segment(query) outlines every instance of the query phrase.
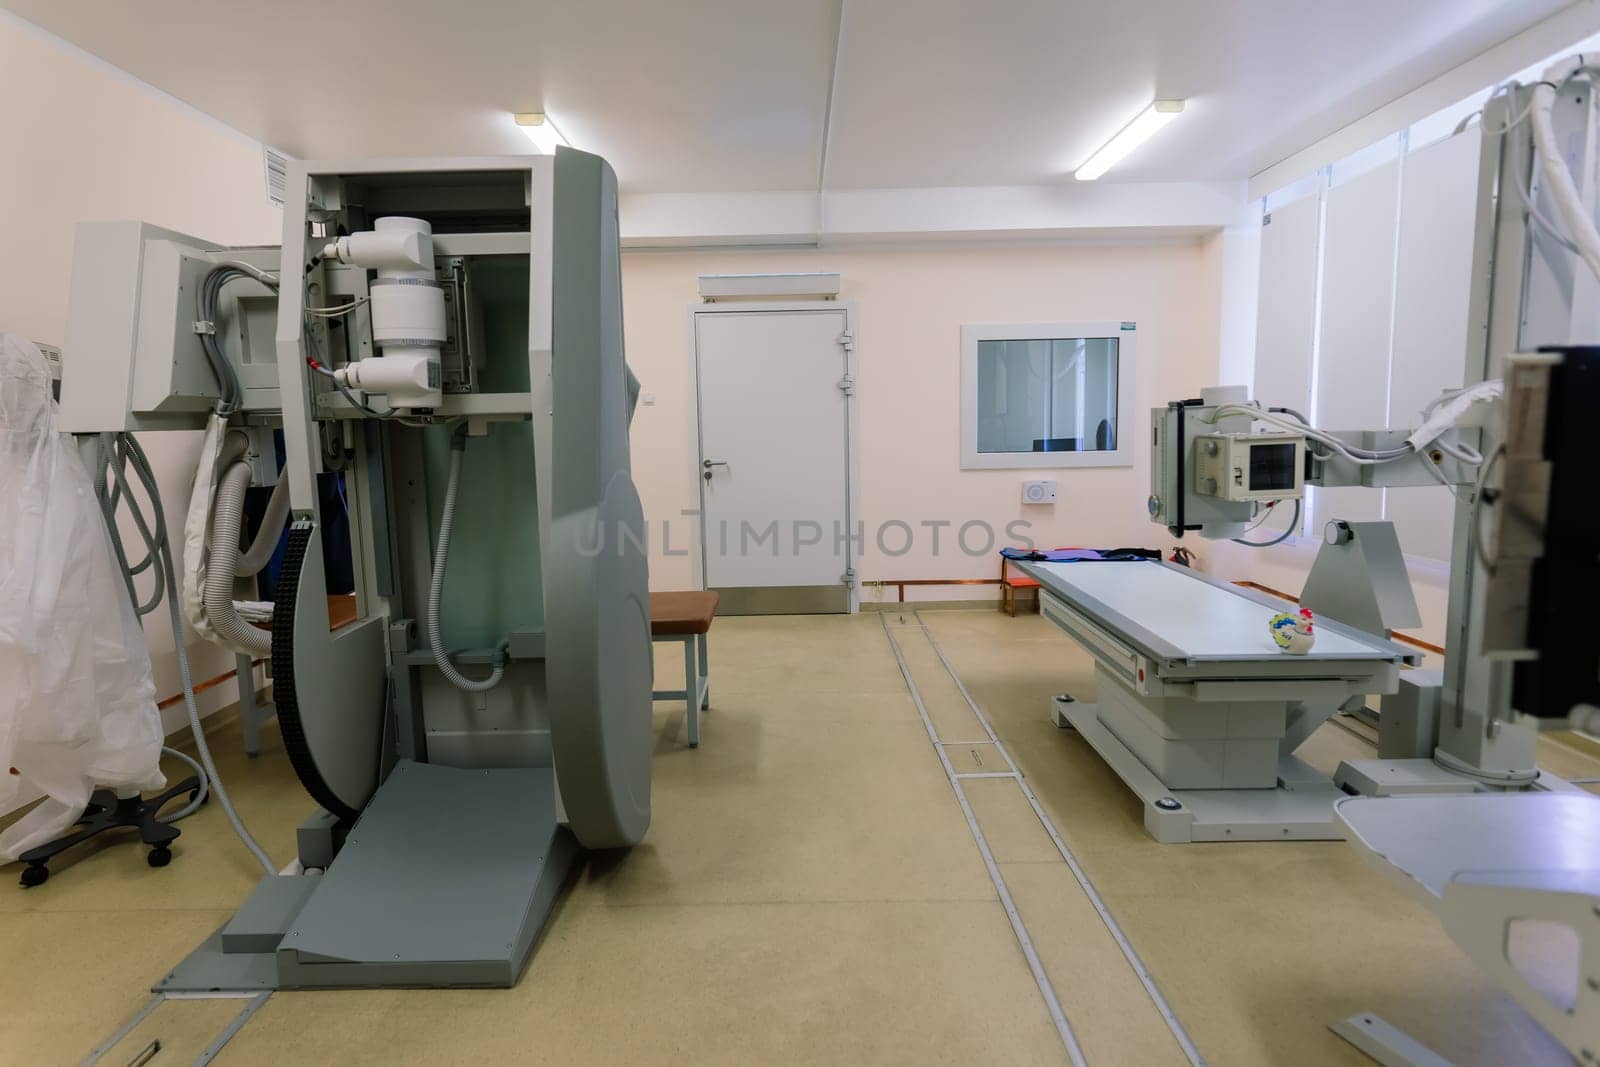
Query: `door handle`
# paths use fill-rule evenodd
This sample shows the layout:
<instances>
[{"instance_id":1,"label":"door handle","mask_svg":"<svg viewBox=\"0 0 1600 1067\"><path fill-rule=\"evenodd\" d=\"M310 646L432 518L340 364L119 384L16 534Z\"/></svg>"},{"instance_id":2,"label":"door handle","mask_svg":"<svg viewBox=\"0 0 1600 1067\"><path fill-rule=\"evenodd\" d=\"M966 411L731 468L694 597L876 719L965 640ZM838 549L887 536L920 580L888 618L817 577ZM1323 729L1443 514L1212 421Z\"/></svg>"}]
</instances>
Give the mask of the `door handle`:
<instances>
[{"instance_id":1,"label":"door handle","mask_svg":"<svg viewBox=\"0 0 1600 1067\"><path fill-rule=\"evenodd\" d=\"M719 460L705 459L702 465L705 470L709 471L715 466L729 467L728 461Z\"/></svg>"}]
</instances>

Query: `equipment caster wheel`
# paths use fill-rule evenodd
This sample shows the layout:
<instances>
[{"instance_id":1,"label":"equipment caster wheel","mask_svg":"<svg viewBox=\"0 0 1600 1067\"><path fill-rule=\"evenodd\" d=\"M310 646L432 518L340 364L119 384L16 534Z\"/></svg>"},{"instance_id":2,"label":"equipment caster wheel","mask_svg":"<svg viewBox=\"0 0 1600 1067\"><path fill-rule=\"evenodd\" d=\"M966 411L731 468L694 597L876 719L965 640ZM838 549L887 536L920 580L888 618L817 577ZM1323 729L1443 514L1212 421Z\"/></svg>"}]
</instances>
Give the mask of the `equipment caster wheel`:
<instances>
[{"instance_id":1,"label":"equipment caster wheel","mask_svg":"<svg viewBox=\"0 0 1600 1067\"><path fill-rule=\"evenodd\" d=\"M44 884L49 878L48 868L42 865L25 867L21 873L20 885L25 888L31 888Z\"/></svg>"},{"instance_id":2,"label":"equipment caster wheel","mask_svg":"<svg viewBox=\"0 0 1600 1067\"><path fill-rule=\"evenodd\" d=\"M151 849L147 856L147 864L153 868L165 867L172 861L172 853L170 848L163 846Z\"/></svg>"}]
</instances>

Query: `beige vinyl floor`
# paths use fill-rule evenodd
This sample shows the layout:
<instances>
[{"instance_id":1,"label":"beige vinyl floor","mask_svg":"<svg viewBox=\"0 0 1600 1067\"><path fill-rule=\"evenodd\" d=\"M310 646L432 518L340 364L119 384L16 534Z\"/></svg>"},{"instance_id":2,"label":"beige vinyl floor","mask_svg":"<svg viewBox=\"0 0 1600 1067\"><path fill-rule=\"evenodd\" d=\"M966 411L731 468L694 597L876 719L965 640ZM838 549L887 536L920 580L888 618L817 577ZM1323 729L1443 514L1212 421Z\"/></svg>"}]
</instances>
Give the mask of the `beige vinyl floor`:
<instances>
[{"instance_id":1,"label":"beige vinyl floor","mask_svg":"<svg viewBox=\"0 0 1600 1067\"><path fill-rule=\"evenodd\" d=\"M1001 772L1005 765L933 649L942 648L1205 1061L1216 1065L1368 1063L1326 1029L1329 1022L1372 1008L1459 1064L1568 1063L1562 1051L1458 952L1433 921L1339 842L1157 845L1144 834L1137 802L1077 736L1046 721L1047 698L1061 690L1092 696L1090 660L1039 616L1006 617L991 610L719 619L712 634L712 697L699 750L685 747L682 703L657 702L653 824L644 845L592 859L559 904L523 980L512 990L275 993L220 1052L217 1064L783 1063L1048 1064L1068 1062L1065 1047L889 645L887 622L957 772ZM74 1064L149 1001L148 986L230 914L258 875L214 804L186 823L171 867L152 871L133 845L89 849L34 891L15 887L17 867L0 868L0 1064ZM1183 1064L1184 1050L1013 779L964 779L971 809L1081 1052L1089 1064ZM293 828L311 808L270 725L260 759L243 758L236 726L213 739L239 811L280 863L292 859ZM152 1067L190 1063L239 1011L244 1001L165 1001L100 1062L122 1066L154 1038L163 1042ZM1372 747L1351 724L1325 726L1301 752L1325 770ZM1568 748L1546 745L1545 766L1571 776L1600 776L1600 763ZM676 646L663 646L657 668L666 679L682 670Z\"/></svg>"}]
</instances>

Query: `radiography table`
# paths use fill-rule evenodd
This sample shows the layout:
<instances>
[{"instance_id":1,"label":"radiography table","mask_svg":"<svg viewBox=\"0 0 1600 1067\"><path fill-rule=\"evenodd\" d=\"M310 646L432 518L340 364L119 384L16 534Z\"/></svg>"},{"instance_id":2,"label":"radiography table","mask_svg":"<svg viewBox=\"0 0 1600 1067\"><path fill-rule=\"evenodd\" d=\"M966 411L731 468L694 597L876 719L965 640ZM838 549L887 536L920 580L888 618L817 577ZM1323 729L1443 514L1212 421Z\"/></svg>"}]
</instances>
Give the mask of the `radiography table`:
<instances>
[{"instance_id":1,"label":"radiography table","mask_svg":"<svg viewBox=\"0 0 1600 1067\"><path fill-rule=\"evenodd\" d=\"M1315 648L1306 656L1285 655L1273 642L1267 623L1285 605L1175 565L1153 562L1021 562L1020 568L1041 583L1041 612L1078 642L1095 660L1097 704L1057 697L1050 712L1057 725L1076 729L1144 802L1146 828L1159 841L1338 839L1331 804L1344 794L1328 778L1291 755L1312 732L1345 704L1396 690L1400 666L1417 662L1415 655L1381 638L1319 618Z\"/></svg>"}]
</instances>

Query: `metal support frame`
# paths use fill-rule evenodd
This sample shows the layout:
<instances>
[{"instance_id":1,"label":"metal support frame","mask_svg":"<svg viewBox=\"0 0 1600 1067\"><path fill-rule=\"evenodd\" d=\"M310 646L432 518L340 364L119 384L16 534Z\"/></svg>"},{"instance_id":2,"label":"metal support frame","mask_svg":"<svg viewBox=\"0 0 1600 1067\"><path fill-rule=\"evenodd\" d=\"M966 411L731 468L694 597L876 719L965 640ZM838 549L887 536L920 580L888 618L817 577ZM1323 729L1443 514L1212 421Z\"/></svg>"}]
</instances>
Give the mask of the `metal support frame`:
<instances>
[{"instance_id":1,"label":"metal support frame","mask_svg":"<svg viewBox=\"0 0 1600 1067\"><path fill-rule=\"evenodd\" d=\"M131 1034L163 1004L175 1000L241 999L246 1001L241 1010L228 1021L191 1063L191 1067L202 1067L212 1062L271 996L271 991L253 992L220 992L179 995L156 993L139 1011L90 1051L78 1067L93 1067ZM148 1063L163 1047L157 1038L147 1044L129 1063L134 1066Z\"/></svg>"},{"instance_id":2,"label":"metal support frame","mask_svg":"<svg viewBox=\"0 0 1600 1067\"><path fill-rule=\"evenodd\" d=\"M696 748L699 744L699 712L710 708L709 695L708 644L709 633L653 636L653 641L660 643L680 642L683 646L685 677L684 689L673 690L652 690L652 700L684 699L687 704L687 730L689 747Z\"/></svg>"},{"instance_id":3,"label":"metal support frame","mask_svg":"<svg viewBox=\"0 0 1600 1067\"><path fill-rule=\"evenodd\" d=\"M275 716L277 707L273 703L257 704L254 674L254 663L251 656L244 654L236 654L236 676L239 698L239 716L246 755L251 758L259 757L261 751L260 738L260 726Z\"/></svg>"},{"instance_id":4,"label":"metal support frame","mask_svg":"<svg viewBox=\"0 0 1600 1067\"><path fill-rule=\"evenodd\" d=\"M1600 1049L1600 980L1587 973L1599 945L1600 877L1592 868L1600 822L1595 799L1536 769L1536 732L1514 715L1511 661L1485 652L1498 646L1487 638L1501 622L1488 595L1494 568L1477 550L1479 500L1467 493L1455 505L1445 666L1435 708L1437 747L1415 759L1358 761L1340 766L1340 782L1372 796L1347 797L1335 804L1335 817L1359 855L1403 891L1427 905L1462 951L1577 1058L1589 1063ZM1556 233L1529 222L1534 203L1552 208L1528 123L1512 119L1532 106L1533 85L1489 100L1480 122L1489 135L1480 157L1468 338L1462 381L1468 386L1506 374L1509 355L1595 337L1599 290ZM1597 142L1595 95L1588 79L1557 86L1550 119L1587 210L1594 212L1594 154ZM1516 921L1565 927L1577 944L1570 1003L1558 1002L1514 963L1511 929ZM1439 1067L1447 1062L1374 1014L1366 1012L1333 1025L1334 1032L1382 1064ZM1485 426L1478 448L1485 457L1499 454L1506 436L1503 426ZM1466 790L1468 795L1424 795Z\"/></svg>"},{"instance_id":5,"label":"metal support frame","mask_svg":"<svg viewBox=\"0 0 1600 1067\"><path fill-rule=\"evenodd\" d=\"M204 1067L212 1062L222 1050L267 1001L271 995L269 991L260 993L250 998L241 1010L207 1046L193 1062L192 1067Z\"/></svg>"},{"instance_id":6,"label":"metal support frame","mask_svg":"<svg viewBox=\"0 0 1600 1067\"><path fill-rule=\"evenodd\" d=\"M1600 982L1592 972L1600 943L1600 875L1591 861L1600 845L1600 799L1576 790L1570 793L1490 792L1464 796L1345 797L1335 804L1334 819L1359 856L1406 896L1432 911L1459 949L1577 1059L1591 1063L1600 1047ZM1438 1064L1438 1059L1373 1056L1384 1063ZM1368 1052L1366 1046L1346 1032L1351 1023L1370 1017L1367 1012L1333 1029ZM1551 949L1550 931L1563 931L1571 948ZM1403 1049L1409 1039L1390 1028ZM1570 950L1570 971L1563 963Z\"/></svg>"},{"instance_id":7,"label":"metal support frame","mask_svg":"<svg viewBox=\"0 0 1600 1067\"><path fill-rule=\"evenodd\" d=\"M1159 843L1185 843L1210 841L1335 840L1342 837L1332 818L1333 802L1344 794L1325 776L1291 755L1279 755L1276 788L1170 789L1103 720L1100 706L1059 696L1051 700L1050 719L1056 726L1077 731L1143 804L1145 829ZM1100 686L1116 684L1102 672L1097 672Z\"/></svg>"},{"instance_id":8,"label":"metal support frame","mask_svg":"<svg viewBox=\"0 0 1600 1067\"><path fill-rule=\"evenodd\" d=\"M1362 1013L1330 1025L1329 1029L1369 1057L1384 1067L1452 1067L1449 1062L1374 1013Z\"/></svg>"}]
</instances>

